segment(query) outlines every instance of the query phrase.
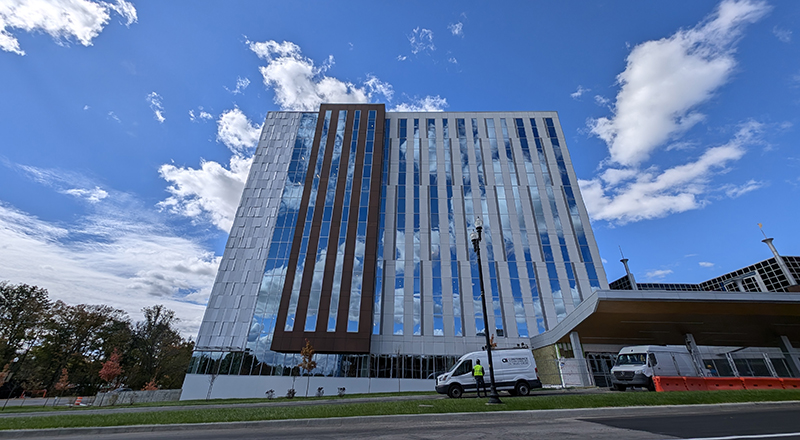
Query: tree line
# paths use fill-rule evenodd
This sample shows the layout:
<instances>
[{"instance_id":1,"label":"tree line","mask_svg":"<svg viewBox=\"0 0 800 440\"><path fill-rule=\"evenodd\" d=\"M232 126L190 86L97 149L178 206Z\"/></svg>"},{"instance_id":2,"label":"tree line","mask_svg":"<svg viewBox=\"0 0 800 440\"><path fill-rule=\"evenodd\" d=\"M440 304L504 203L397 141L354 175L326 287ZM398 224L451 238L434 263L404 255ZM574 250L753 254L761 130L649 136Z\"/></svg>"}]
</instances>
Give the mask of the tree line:
<instances>
[{"instance_id":1,"label":"tree line","mask_svg":"<svg viewBox=\"0 0 800 440\"><path fill-rule=\"evenodd\" d=\"M133 389L173 389L181 387L192 352L194 344L191 340L184 340L176 328L177 319L174 312L159 304L142 309L144 320L133 323L124 311L105 305L69 304L50 300L46 289L29 285L0 282L0 390L0 398L20 395L23 391L51 395L90 395L99 391L124 386Z\"/></svg>"}]
</instances>

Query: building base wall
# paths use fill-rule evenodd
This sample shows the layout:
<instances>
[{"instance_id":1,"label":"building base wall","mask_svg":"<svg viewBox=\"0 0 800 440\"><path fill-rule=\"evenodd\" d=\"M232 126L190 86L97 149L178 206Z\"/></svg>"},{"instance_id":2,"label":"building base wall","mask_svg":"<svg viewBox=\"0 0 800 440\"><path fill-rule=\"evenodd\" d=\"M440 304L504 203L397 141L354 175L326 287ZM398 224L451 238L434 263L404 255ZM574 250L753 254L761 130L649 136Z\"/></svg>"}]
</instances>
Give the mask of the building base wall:
<instances>
[{"instance_id":1,"label":"building base wall","mask_svg":"<svg viewBox=\"0 0 800 440\"><path fill-rule=\"evenodd\" d=\"M435 391L435 379L399 379L375 378L319 377L259 376L241 376L219 375L212 382L212 375L187 374L183 386L183 391L179 400L194 400L240 398L265 398L267 390L274 390L274 397L284 397L289 389L294 388L296 392L296 397L311 397L315 396L319 387L323 387L325 396L336 396L339 388L344 386L346 394L361 394L418 391Z\"/></svg>"}]
</instances>

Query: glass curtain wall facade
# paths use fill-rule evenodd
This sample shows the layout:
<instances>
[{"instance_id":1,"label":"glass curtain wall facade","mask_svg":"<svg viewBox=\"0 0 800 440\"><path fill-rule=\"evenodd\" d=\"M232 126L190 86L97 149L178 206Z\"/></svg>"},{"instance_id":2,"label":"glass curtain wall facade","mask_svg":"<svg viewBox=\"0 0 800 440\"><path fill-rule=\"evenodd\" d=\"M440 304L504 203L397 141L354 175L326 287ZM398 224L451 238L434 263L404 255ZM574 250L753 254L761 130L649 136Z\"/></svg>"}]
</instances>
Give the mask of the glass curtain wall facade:
<instances>
[{"instance_id":1,"label":"glass curtain wall facade","mask_svg":"<svg viewBox=\"0 0 800 440\"><path fill-rule=\"evenodd\" d=\"M317 113L270 112L199 334L190 374L290 375L298 367L299 351L308 339L318 353L315 374L328 376L425 378L450 366L461 354L482 348L484 321L499 348L520 346L560 322L593 291L608 287L556 112L460 113L411 113L385 112L382 105L323 105ZM468 238L478 216L483 220L482 256L488 316L482 316L477 260Z\"/></svg>"}]
</instances>

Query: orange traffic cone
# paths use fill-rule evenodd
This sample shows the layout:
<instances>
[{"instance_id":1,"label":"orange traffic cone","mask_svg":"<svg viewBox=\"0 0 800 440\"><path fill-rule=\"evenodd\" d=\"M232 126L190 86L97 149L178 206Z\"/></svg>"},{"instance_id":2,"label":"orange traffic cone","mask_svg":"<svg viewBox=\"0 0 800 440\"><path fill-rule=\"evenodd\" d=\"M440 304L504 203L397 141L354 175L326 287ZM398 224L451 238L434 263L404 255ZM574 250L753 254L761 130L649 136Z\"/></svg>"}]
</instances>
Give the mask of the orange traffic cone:
<instances>
[{"instance_id":1,"label":"orange traffic cone","mask_svg":"<svg viewBox=\"0 0 800 440\"><path fill-rule=\"evenodd\" d=\"M82 406L82 397L77 397L75 403L74 401L74 406Z\"/></svg>"}]
</instances>

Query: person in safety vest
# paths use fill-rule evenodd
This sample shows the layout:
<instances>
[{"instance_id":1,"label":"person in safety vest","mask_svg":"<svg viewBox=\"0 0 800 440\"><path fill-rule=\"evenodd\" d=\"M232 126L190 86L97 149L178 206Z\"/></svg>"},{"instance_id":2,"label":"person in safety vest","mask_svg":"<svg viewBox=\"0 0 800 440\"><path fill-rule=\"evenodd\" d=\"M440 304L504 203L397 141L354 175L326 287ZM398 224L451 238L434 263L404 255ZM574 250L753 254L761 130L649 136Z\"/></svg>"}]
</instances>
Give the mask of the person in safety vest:
<instances>
[{"instance_id":1,"label":"person in safety vest","mask_svg":"<svg viewBox=\"0 0 800 440\"><path fill-rule=\"evenodd\" d=\"M473 368L473 372L472 373L475 379L476 383L477 393L478 397L482 397L480 395L481 386L484 392L484 397L488 397L488 393L486 389L484 378L484 368L480 365L480 360L476 360L476 364Z\"/></svg>"}]
</instances>

